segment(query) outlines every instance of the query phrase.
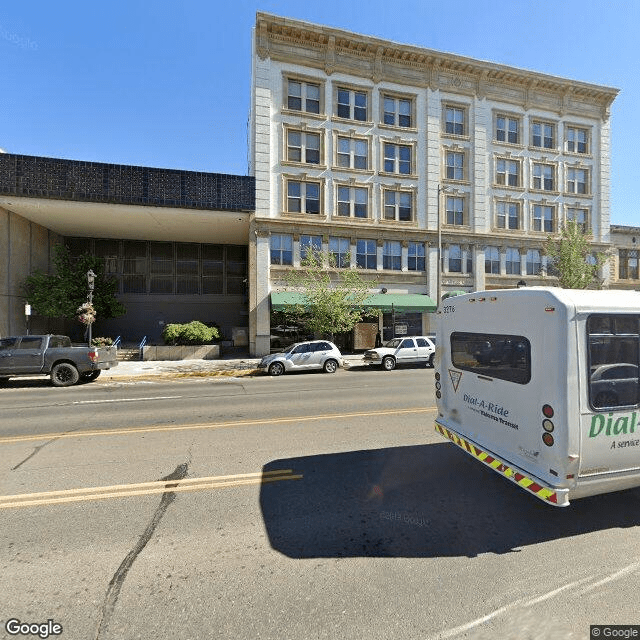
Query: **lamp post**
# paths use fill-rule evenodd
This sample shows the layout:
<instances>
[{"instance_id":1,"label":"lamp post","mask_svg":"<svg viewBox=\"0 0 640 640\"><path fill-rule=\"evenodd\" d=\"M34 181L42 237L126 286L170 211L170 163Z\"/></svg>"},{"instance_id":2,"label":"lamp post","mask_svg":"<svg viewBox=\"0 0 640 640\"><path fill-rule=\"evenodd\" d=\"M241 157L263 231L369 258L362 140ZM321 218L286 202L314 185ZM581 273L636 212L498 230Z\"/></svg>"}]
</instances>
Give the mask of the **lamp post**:
<instances>
[{"instance_id":1,"label":"lamp post","mask_svg":"<svg viewBox=\"0 0 640 640\"><path fill-rule=\"evenodd\" d=\"M93 299L93 294L95 286L95 278L96 274L90 269L87 273L88 291L88 302L92 307ZM91 346L92 338L92 322L88 322L88 346Z\"/></svg>"}]
</instances>

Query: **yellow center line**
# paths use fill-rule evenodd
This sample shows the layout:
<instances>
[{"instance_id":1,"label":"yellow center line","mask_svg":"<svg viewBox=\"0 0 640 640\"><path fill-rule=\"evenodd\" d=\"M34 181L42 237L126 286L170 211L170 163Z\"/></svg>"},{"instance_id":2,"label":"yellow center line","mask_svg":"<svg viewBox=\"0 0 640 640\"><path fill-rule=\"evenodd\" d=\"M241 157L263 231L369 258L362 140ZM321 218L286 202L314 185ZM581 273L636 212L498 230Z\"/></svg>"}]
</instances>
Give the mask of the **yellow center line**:
<instances>
[{"instance_id":1,"label":"yellow center line","mask_svg":"<svg viewBox=\"0 0 640 640\"><path fill-rule=\"evenodd\" d=\"M86 437L93 436L122 435L156 432L165 432L191 430L213 429L246 426L277 424L287 424L297 422L305 422L364 417L420 413L424 413L434 411L436 407L419 407L415 408L386 410L366 412L357 412L337 414L330 414L315 416L300 416L288 418L280 418L201 424L169 425L165 426L159 425L144 427L135 427L116 429L77 431L73 432L64 432L18 436L12 436L0 438L0 445L22 442L29 442L43 440Z\"/></svg>"},{"instance_id":2,"label":"yellow center line","mask_svg":"<svg viewBox=\"0 0 640 640\"><path fill-rule=\"evenodd\" d=\"M144 495L150 495L168 492L180 492L241 486L265 484L271 482L302 479L303 474L294 474L292 470L275 470L271 471L223 476L151 482L100 487L83 488L6 496L0 496L0 509L57 504Z\"/></svg>"}]
</instances>

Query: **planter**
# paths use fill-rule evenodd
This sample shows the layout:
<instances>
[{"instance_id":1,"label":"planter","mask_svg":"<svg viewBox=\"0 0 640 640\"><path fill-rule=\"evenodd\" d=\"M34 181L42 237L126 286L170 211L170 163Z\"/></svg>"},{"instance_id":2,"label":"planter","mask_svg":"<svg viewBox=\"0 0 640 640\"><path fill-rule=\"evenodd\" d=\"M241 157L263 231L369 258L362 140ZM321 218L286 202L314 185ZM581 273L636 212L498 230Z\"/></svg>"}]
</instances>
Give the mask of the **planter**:
<instances>
[{"instance_id":1,"label":"planter","mask_svg":"<svg viewBox=\"0 0 640 640\"><path fill-rule=\"evenodd\" d=\"M146 361L165 360L181 360L196 359L211 360L220 358L220 345L214 345L173 346L143 346L142 360Z\"/></svg>"}]
</instances>

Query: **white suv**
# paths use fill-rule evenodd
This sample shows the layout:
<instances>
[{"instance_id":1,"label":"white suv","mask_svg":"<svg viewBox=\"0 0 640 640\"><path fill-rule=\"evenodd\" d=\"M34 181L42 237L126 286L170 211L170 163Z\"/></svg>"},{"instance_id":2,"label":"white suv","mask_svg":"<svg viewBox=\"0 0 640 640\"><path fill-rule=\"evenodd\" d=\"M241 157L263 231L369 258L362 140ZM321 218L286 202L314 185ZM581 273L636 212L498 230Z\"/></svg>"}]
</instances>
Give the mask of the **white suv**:
<instances>
[{"instance_id":1,"label":"white suv","mask_svg":"<svg viewBox=\"0 0 640 640\"><path fill-rule=\"evenodd\" d=\"M340 351L332 342L322 340L294 343L285 352L268 355L262 358L257 368L266 369L271 376L279 376L286 372L320 369L327 373L334 373L344 362Z\"/></svg>"},{"instance_id":2,"label":"white suv","mask_svg":"<svg viewBox=\"0 0 640 640\"><path fill-rule=\"evenodd\" d=\"M393 370L397 365L413 363L424 363L432 367L435 351L435 347L432 341L426 336L411 336L413 337L395 338L389 341L384 345L380 347L368 350L364 353L364 359L365 363L381 367L388 371Z\"/></svg>"}]
</instances>

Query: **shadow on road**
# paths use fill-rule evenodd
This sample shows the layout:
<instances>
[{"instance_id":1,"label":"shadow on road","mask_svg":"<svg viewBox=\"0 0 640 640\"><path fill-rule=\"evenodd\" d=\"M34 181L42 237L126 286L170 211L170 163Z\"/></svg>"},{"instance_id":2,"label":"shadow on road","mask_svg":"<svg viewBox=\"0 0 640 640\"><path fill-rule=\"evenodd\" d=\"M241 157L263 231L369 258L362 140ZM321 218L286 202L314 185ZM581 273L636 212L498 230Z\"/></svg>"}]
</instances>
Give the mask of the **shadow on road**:
<instances>
[{"instance_id":1,"label":"shadow on road","mask_svg":"<svg viewBox=\"0 0 640 640\"><path fill-rule=\"evenodd\" d=\"M291 558L338 557L408 557L475 556L482 553L506 553L531 544L603 530L640 525L640 489L575 500L567 509L548 506L474 461L448 443L359 451L277 460L264 466L263 472L286 468L303 475L303 479L262 485L260 500L264 521L272 547Z\"/></svg>"}]
</instances>

